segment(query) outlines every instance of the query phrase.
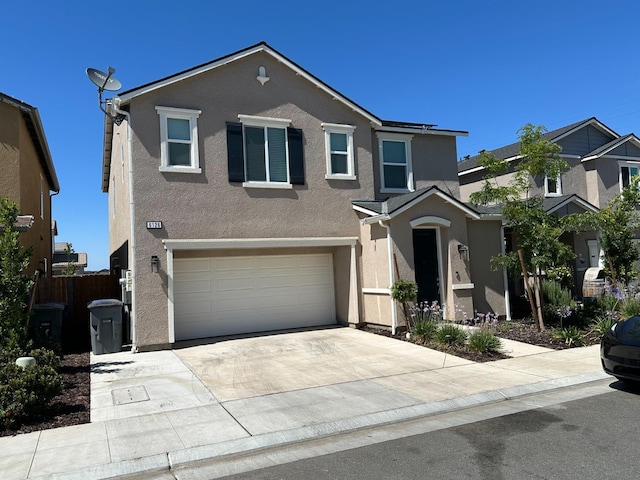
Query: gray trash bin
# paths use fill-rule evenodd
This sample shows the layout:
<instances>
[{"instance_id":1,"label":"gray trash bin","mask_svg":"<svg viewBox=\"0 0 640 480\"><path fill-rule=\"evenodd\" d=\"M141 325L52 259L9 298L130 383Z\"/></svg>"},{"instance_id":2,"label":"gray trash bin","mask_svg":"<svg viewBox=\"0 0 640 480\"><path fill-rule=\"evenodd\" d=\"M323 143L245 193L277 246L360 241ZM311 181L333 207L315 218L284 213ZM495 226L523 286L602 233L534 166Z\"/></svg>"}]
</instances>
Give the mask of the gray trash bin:
<instances>
[{"instance_id":1,"label":"gray trash bin","mask_svg":"<svg viewBox=\"0 0 640 480\"><path fill-rule=\"evenodd\" d=\"M90 327L92 351L94 354L113 353L121 351L122 347L122 308L123 304L120 300L112 299L102 299L90 302L87 306L90 312Z\"/></svg>"}]
</instances>

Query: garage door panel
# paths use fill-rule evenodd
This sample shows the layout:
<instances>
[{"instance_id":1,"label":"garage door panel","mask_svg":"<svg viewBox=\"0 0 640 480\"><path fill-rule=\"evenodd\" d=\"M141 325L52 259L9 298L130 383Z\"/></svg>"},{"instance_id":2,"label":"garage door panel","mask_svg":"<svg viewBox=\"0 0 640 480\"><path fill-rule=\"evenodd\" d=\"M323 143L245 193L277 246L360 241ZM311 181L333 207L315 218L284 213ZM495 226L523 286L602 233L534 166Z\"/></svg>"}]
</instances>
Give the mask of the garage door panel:
<instances>
[{"instance_id":1,"label":"garage door panel","mask_svg":"<svg viewBox=\"0 0 640 480\"><path fill-rule=\"evenodd\" d=\"M220 257L205 259L177 259L175 264L181 263L180 269L174 268L174 313L176 340L311 326L335 323L335 300L333 280L333 260L331 254L306 254L301 255L252 256L248 257Z\"/></svg>"},{"instance_id":2,"label":"garage door panel","mask_svg":"<svg viewBox=\"0 0 640 480\"><path fill-rule=\"evenodd\" d=\"M210 272L209 259L175 259L174 262L174 273L187 273L189 274L199 272Z\"/></svg>"},{"instance_id":3,"label":"garage door panel","mask_svg":"<svg viewBox=\"0 0 640 480\"><path fill-rule=\"evenodd\" d=\"M293 275L289 275L285 276L279 276L260 278L255 278L254 284L257 289L280 288L288 288L295 287L298 283L298 277Z\"/></svg>"},{"instance_id":4,"label":"garage door panel","mask_svg":"<svg viewBox=\"0 0 640 480\"><path fill-rule=\"evenodd\" d=\"M254 269L254 262L251 257L222 257L214 259L214 265L216 270L222 272L228 272L228 274L241 274L245 271L250 271Z\"/></svg>"},{"instance_id":5,"label":"garage door panel","mask_svg":"<svg viewBox=\"0 0 640 480\"><path fill-rule=\"evenodd\" d=\"M224 278L220 278L216 279L215 288L213 289L217 292L224 292L241 291L246 292L254 289L254 281L253 277L249 276L250 277Z\"/></svg>"},{"instance_id":6,"label":"garage door panel","mask_svg":"<svg viewBox=\"0 0 640 480\"><path fill-rule=\"evenodd\" d=\"M209 319L212 312L211 300L206 301L196 301L192 302L180 303L175 304L175 314L181 316L186 316L200 314L205 314Z\"/></svg>"},{"instance_id":7,"label":"garage door panel","mask_svg":"<svg viewBox=\"0 0 640 480\"><path fill-rule=\"evenodd\" d=\"M208 278L207 280L193 280L174 282L174 293L179 294L183 294L187 295L191 293L206 293L210 294L211 290L211 282Z\"/></svg>"}]
</instances>

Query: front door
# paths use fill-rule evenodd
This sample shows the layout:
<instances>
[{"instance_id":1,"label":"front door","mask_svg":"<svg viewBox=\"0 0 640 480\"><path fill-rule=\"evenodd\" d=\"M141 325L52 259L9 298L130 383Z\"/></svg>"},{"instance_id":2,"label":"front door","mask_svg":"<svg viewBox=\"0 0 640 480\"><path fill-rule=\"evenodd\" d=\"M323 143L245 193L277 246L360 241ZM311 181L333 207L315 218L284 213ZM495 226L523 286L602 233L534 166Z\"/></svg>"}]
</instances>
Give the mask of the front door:
<instances>
[{"instance_id":1,"label":"front door","mask_svg":"<svg viewBox=\"0 0 640 480\"><path fill-rule=\"evenodd\" d=\"M428 302L437 301L441 304L437 244L437 238L436 229L413 229L414 264L416 282L418 286L418 302Z\"/></svg>"}]
</instances>

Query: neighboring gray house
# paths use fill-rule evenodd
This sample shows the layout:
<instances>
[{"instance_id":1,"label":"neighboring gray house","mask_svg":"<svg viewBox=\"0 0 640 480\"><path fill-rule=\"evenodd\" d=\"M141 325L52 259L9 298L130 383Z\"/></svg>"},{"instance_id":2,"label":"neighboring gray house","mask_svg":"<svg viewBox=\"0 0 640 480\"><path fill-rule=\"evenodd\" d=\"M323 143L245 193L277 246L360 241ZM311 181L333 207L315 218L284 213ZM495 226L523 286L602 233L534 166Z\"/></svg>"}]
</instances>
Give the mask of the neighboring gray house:
<instances>
[{"instance_id":1,"label":"neighboring gray house","mask_svg":"<svg viewBox=\"0 0 640 480\"><path fill-rule=\"evenodd\" d=\"M546 133L543 137L562 146L561 156L571 168L558 178L545 178L537 184L532 194L537 195L544 195L547 211L561 215L602 208L626 186L632 177L640 174L640 139L633 134L621 136L594 117ZM587 268L601 266L600 251L596 231L577 234L566 234L562 241L572 246L577 256L574 263L576 293L580 295L583 276ZM458 164L461 200L467 202L471 193L478 190L483 183L484 169L478 165L479 155L462 160ZM513 169L521 159L519 142L490 151L498 158L508 160L510 164L509 173L497 179L500 184L507 184L513 176Z\"/></svg>"},{"instance_id":2,"label":"neighboring gray house","mask_svg":"<svg viewBox=\"0 0 640 480\"><path fill-rule=\"evenodd\" d=\"M111 269L121 276L131 299L133 349L165 348L179 340L338 323L355 326L369 322L394 328L402 322L401 311L390 298L390 286L397 277L418 280L421 299L444 302L452 319L456 305L471 315L475 307L505 314L505 287L501 273L488 270L488 259L500 246L500 221L482 221L478 212L459 201L455 138L467 132L438 129L432 125L384 121L329 86L263 42L230 55L118 94L109 102L105 128L102 189L109 194ZM472 250L474 234L486 239L488 225L493 239Z\"/></svg>"},{"instance_id":3,"label":"neighboring gray house","mask_svg":"<svg viewBox=\"0 0 640 480\"><path fill-rule=\"evenodd\" d=\"M53 275L64 275L83 274L88 264L87 253L78 253L74 251L69 243L65 242L55 242L52 260L52 269Z\"/></svg>"}]
</instances>

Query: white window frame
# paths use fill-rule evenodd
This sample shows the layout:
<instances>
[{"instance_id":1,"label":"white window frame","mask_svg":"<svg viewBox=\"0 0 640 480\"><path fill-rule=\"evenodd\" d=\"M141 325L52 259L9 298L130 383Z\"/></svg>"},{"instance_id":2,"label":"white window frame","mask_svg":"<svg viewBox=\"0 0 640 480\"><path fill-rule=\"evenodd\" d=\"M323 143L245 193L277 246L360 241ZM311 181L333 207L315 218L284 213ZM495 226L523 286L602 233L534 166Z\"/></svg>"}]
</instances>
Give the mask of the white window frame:
<instances>
[{"instance_id":1,"label":"white window frame","mask_svg":"<svg viewBox=\"0 0 640 480\"><path fill-rule=\"evenodd\" d=\"M549 177L545 175L544 183L545 197L554 197L561 196L562 194L562 190L561 175L558 175L558 176L555 181L556 185L556 191L552 193L549 189Z\"/></svg>"},{"instance_id":2,"label":"white window frame","mask_svg":"<svg viewBox=\"0 0 640 480\"><path fill-rule=\"evenodd\" d=\"M161 164L159 170L162 172L185 173L201 173L199 158L197 123L201 110L185 109L172 107L156 106L155 108L160 118L161 152ZM191 138L189 142L171 141L178 143L190 143L190 157L191 163L189 166L183 165L169 165L169 144L167 122L168 119L177 119L188 120L190 128Z\"/></svg>"},{"instance_id":3,"label":"white window frame","mask_svg":"<svg viewBox=\"0 0 640 480\"><path fill-rule=\"evenodd\" d=\"M412 142L413 135L383 132L377 132L379 151L379 158L381 193L407 193L415 190L412 165L411 140ZM405 144L405 153L406 161L405 165L406 171L406 188L388 188L385 186L384 167L387 163L384 161L383 146L383 141L401 142ZM388 165L399 166L402 164L394 163L389 163Z\"/></svg>"},{"instance_id":4,"label":"white window frame","mask_svg":"<svg viewBox=\"0 0 640 480\"><path fill-rule=\"evenodd\" d=\"M243 128L243 144L245 168L245 180L242 185L247 188L263 188L292 189L293 187L290 180L289 163L290 162L289 155L288 134L287 129L291 123L292 120L239 114L238 116ZM265 164L267 179L266 181L251 181L247 180L248 169L247 168L245 127L261 127L265 129L264 137L265 139ZM266 128L276 128L284 130L285 146L285 155L287 178L286 182L278 182L269 180L269 152Z\"/></svg>"},{"instance_id":5,"label":"white window frame","mask_svg":"<svg viewBox=\"0 0 640 480\"><path fill-rule=\"evenodd\" d=\"M325 133L326 168L325 178L333 180L356 180L355 167L355 159L353 141L353 134L356 128L355 126L343 124L323 123L321 125ZM347 152L331 151L331 133L336 134L344 134L347 138ZM347 173L336 173L332 172L332 153L346 155L347 167Z\"/></svg>"},{"instance_id":6,"label":"white window frame","mask_svg":"<svg viewBox=\"0 0 640 480\"><path fill-rule=\"evenodd\" d=\"M40 218L44 220L44 187L45 181L44 183L44 178L41 173L40 176Z\"/></svg>"},{"instance_id":7,"label":"white window frame","mask_svg":"<svg viewBox=\"0 0 640 480\"><path fill-rule=\"evenodd\" d=\"M639 171L638 175L640 175L640 162L624 161L618 161L619 171L619 186L621 193L624 187L623 183L622 168L635 168ZM633 177L629 174L629 181L631 181Z\"/></svg>"}]
</instances>

